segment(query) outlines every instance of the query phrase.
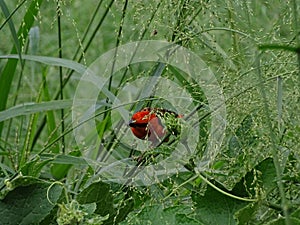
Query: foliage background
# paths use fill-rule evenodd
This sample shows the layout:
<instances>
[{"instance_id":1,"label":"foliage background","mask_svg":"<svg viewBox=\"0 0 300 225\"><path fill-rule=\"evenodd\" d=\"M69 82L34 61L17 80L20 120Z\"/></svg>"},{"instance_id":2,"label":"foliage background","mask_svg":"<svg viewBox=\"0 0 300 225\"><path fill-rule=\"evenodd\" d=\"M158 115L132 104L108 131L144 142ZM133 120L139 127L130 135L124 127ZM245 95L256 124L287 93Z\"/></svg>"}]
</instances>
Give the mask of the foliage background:
<instances>
[{"instance_id":1,"label":"foliage background","mask_svg":"<svg viewBox=\"0 0 300 225\"><path fill-rule=\"evenodd\" d=\"M300 67L299 0L283 1L220 1L196 0L136 1L91 0L85 2L77 0L52 1L38 0L1 1L0 33L1 37L0 52L0 119L1 188L0 217L1 224L102 224L147 224L213 224L300 224L299 161L299 107ZM97 176L97 172L87 163L75 141L72 132L71 106L79 75L71 70L79 63L88 67L98 56L115 47L126 43L140 40L165 40L179 44L198 54L213 70L222 88L226 99L227 117L227 128L221 152L210 169L198 175L194 170L184 173L179 173L165 181L149 187L127 188L102 180L87 185L86 180ZM109 115L98 118L100 135L107 144L112 137ZM150 74L155 65L142 65ZM39 56L25 61L23 54ZM133 79L141 76L138 66L132 68L137 74ZM114 87L116 93L129 79L123 81L119 87ZM9 59L10 53L21 58L19 60ZM63 59L70 59L63 68L56 65L64 63ZM41 56L55 57L50 62ZM170 71L167 76L176 76ZM208 119L204 125L210 124ZM198 146L199 152L203 146Z\"/></svg>"}]
</instances>

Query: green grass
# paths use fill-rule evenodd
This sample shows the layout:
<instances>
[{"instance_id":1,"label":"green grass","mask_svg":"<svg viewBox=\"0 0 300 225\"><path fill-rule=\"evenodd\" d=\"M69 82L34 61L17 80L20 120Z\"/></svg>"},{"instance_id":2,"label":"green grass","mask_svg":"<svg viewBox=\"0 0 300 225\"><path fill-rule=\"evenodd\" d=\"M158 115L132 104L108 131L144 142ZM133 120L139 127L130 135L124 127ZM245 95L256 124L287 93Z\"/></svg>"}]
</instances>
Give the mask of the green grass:
<instances>
[{"instance_id":1,"label":"green grass","mask_svg":"<svg viewBox=\"0 0 300 225\"><path fill-rule=\"evenodd\" d=\"M0 1L1 12L0 23L0 164L0 224L127 224L257 224L300 224L300 194L299 190L300 174L299 126L300 72L299 3L295 0L287 1L203 1L186 0L118 1L108 0L83 2L78 0L68 1ZM199 56L210 68L222 89L226 111L226 128L222 144L209 155L204 151L209 147L208 138L218 133L211 133L213 117L224 104L212 109L205 89L196 82L204 71L192 71L196 78L191 80L182 69L162 62L139 62L112 73L117 63L111 60L112 70L104 72L105 60L97 61L98 57L119 46L132 42L146 40L162 40L182 46ZM173 135L168 136L168 140L153 149L148 141L135 138L127 125L132 114L145 106L162 107L183 114L181 136L184 141L180 145ZM108 76L104 87L95 100L95 113L90 113L89 103L98 90L93 84L82 90L78 89L81 84L80 79L87 68L93 69L98 77ZM81 102L85 115L77 118L73 101L80 91L90 97ZM145 186L123 185L134 184L131 175L144 178ZM188 141L191 157L171 158L174 152L179 155L186 150ZM151 165L157 169L154 175L148 170L138 168ZM156 84L155 88L142 82L148 77ZM167 80L177 87L176 91L170 93ZM107 57L122 55L119 51L111 51ZM199 167L205 163L203 157L210 162L204 167ZM171 171L173 164L182 165ZM82 134L75 133L82 129L87 128ZM173 56L160 55L161 59ZM199 134L193 134L199 127ZM160 173L169 175L163 178Z\"/></svg>"}]
</instances>

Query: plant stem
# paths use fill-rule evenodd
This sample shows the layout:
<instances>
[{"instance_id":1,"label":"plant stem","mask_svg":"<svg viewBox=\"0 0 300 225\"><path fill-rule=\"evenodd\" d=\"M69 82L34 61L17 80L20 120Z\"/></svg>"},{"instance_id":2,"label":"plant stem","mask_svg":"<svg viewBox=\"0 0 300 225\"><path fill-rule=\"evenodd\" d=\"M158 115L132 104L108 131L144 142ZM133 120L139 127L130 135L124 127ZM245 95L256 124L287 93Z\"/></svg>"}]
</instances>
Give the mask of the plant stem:
<instances>
[{"instance_id":1,"label":"plant stem","mask_svg":"<svg viewBox=\"0 0 300 225\"><path fill-rule=\"evenodd\" d=\"M57 4L57 14L58 32L58 42L59 58L63 58L62 53L62 46L61 27L61 14L60 1L58 1ZM64 88L63 81L63 73L61 65L59 68L60 86L60 98L62 101L64 97L63 94L63 86ZM61 109L61 133L64 134L65 129L64 116L64 109ZM62 153L65 153L65 139L63 135L61 140L62 147Z\"/></svg>"},{"instance_id":2,"label":"plant stem","mask_svg":"<svg viewBox=\"0 0 300 225\"><path fill-rule=\"evenodd\" d=\"M281 200L281 206L283 210L286 225L290 225L291 224L289 214L289 204L286 198L284 189L284 185L282 181L282 172L283 172L280 164L279 155L279 150L276 143L276 136L274 132L272 127L270 110L267 101L267 97L264 86L263 85L264 81L261 73L260 66L260 54L258 54L256 60L256 65L259 81L260 87L259 87L261 94L263 102L265 114L266 116L266 124L269 130L269 133L271 141L271 152L275 169L276 171L276 179L277 187L278 187Z\"/></svg>"}]
</instances>

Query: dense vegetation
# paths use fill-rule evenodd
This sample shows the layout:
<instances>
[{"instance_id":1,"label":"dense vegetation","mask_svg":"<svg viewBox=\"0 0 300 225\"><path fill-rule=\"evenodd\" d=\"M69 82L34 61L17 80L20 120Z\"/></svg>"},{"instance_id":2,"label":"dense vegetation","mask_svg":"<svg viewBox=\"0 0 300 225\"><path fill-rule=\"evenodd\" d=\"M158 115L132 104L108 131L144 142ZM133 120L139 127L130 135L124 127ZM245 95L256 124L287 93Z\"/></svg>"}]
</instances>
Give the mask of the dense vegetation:
<instances>
[{"instance_id":1,"label":"dense vegetation","mask_svg":"<svg viewBox=\"0 0 300 225\"><path fill-rule=\"evenodd\" d=\"M229 224L258 224L281 225L300 224L300 107L300 14L300 2L296 0L252 1L166 0L136 1L92 0L88 1L72 0L0 0L1 11L0 24L0 209L0 224ZM162 108L180 115L179 121L164 117L163 122L174 130L157 145L134 137L128 125L131 116L143 107Z\"/></svg>"}]
</instances>

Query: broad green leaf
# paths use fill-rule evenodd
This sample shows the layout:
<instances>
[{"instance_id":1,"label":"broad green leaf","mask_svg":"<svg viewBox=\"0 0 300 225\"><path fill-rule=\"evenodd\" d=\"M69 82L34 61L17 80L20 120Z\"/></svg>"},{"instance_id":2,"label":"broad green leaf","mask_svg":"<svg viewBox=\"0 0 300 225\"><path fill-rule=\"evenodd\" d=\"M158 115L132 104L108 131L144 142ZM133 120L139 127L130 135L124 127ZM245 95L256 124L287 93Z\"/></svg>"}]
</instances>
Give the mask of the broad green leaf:
<instances>
[{"instance_id":1,"label":"broad green leaf","mask_svg":"<svg viewBox=\"0 0 300 225\"><path fill-rule=\"evenodd\" d=\"M276 173L272 158L267 158L261 162L257 165L242 178L234 187L232 191L235 194L241 197L248 197L257 198L258 196L255 195L260 195L259 197L263 197L267 195L272 190L277 187L275 181L276 177ZM254 190L260 190L260 192L255 194ZM248 195L253 195L251 196Z\"/></svg>"},{"instance_id":2,"label":"broad green leaf","mask_svg":"<svg viewBox=\"0 0 300 225\"><path fill-rule=\"evenodd\" d=\"M4 180L1 184L0 191L1 189L0 195L0 199L4 199L7 194L13 190L21 186L27 186L33 184L35 184L41 182L41 180L35 177L31 176L24 176L21 174L16 173L9 179Z\"/></svg>"},{"instance_id":3,"label":"broad green leaf","mask_svg":"<svg viewBox=\"0 0 300 225\"><path fill-rule=\"evenodd\" d=\"M248 203L238 200L234 199L219 192L215 190L210 187L208 187L206 192L204 196L194 193L192 194L192 198L195 203L195 208L196 218L205 225L210 224L235 225L236 223L234 219L234 214L240 209L244 207Z\"/></svg>"},{"instance_id":4,"label":"broad green leaf","mask_svg":"<svg viewBox=\"0 0 300 225\"><path fill-rule=\"evenodd\" d=\"M135 202L133 199L129 198L122 202L122 205L118 209L115 216L113 217L115 217L115 221L118 223L124 220L127 216L133 209ZM111 218L113 218L112 216Z\"/></svg>"},{"instance_id":5,"label":"broad green leaf","mask_svg":"<svg viewBox=\"0 0 300 225\"><path fill-rule=\"evenodd\" d=\"M48 196L52 203L52 204L48 201L47 196L47 191L50 185L49 183L36 182L27 186L20 186L7 194L7 195L4 199L0 201L0 212L1 224L12 225L26 225L37 224L45 218L51 211L58 200L60 196L62 191L62 187L58 185L53 185L49 191Z\"/></svg>"},{"instance_id":6,"label":"broad green leaf","mask_svg":"<svg viewBox=\"0 0 300 225\"><path fill-rule=\"evenodd\" d=\"M261 177L260 175L262 185L264 189L264 190L267 194L275 188L277 188L276 181L276 170L272 158L267 158L256 166L255 169L259 171L260 171L261 175Z\"/></svg>"},{"instance_id":7,"label":"broad green leaf","mask_svg":"<svg viewBox=\"0 0 300 225\"><path fill-rule=\"evenodd\" d=\"M102 182L98 182L92 184L82 191L77 197L77 201L81 204L83 204L96 203L97 207L94 213L103 216L109 215L109 216L108 220L103 223L106 224L113 224L115 220L116 224L117 223L123 220L132 209L133 207L133 200L129 198L128 200L124 200L118 207L118 209L114 209L114 201L112 193L110 187L110 185Z\"/></svg>"},{"instance_id":8,"label":"broad green leaf","mask_svg":"<svg viewBox=\"0 0 300 225\"><path fill-rule=\"evenodd\" d=\"M96 213L102 215L100 216L105 216L109 213L110 217L115 214L115 210L113 204L113 198L112 194L110 190L110 185L102 182L98 182L92 184L85 189L77 196L77 201L81 204L97 203L97 208L95 212Z\"/></svg>"},{"instance_id":9,"label":"broad green leaf","mask_svg":"<svg viewBox=\"0 0 300 225\"><path fill-rule=\"evenodd\" d=\"M186 214L184 212L186 211L186 207L183 205L167 208L164 209L162 205L151 205L153 206L148 206L143 208L138 214L134 213L131 213L125 221L120 224L132 224L136 225L140 224L142 225L145 224L160 224L193 225L201 225L202 223L190 217Z\"/></svg>"},{"instance_id":10,"label":"broad green leaf","mask_svg":"<svg viewBox=\"0 0 300 225\"><path fill-rule=\"evenodd\" d=\"M110 190L110 185L102 182L98 182L92 184L85 189L77 196L77 201L81 204L97 203L97 207L95 213L100 215L103 216L109 215L109 221L113 221L114 216L116 212L115 213L113 198L112 194Z\"/></svg>"},{"instance_id":11,"label":"broad green leaf","mask_svg":"<svg viewBox=\"0 0 300 225\"><path fill-rule=\"evenodd\" d=\"M234 216L236 218L237 222L238 225L250 224L248 223L254 218L252 217L256 217L257 211L259 206L258 203L250 203L245 207L239 210Z\"/></svg>"}]
</instances>

